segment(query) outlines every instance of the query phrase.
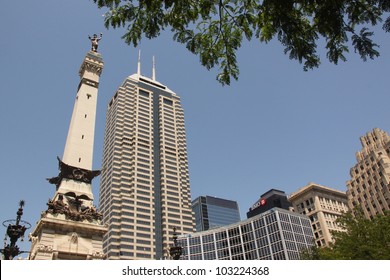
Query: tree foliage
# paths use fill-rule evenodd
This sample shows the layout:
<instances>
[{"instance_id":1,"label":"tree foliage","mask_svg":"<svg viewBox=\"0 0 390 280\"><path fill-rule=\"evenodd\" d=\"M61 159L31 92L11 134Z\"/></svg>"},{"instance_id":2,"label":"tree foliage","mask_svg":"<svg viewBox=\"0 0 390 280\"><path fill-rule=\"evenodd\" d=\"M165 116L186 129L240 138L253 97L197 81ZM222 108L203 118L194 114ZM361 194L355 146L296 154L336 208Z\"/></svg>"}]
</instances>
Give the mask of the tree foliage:
<instances>
[{"instance_id":1,"label":"tree foliage","mask_svg":"<svg viewBox=\"0 0 390 280\"><path fill-rule=\"evenodd\" d=\"M335 241L331 246L318 248L314 247L302 253L301 257L304 259L329 260L390 260L390 212L387 212L383 215L374 216L371 220L365 218L362 210L356 209L353 214L349 212L341 217L338 222L347 232L332 232Z\"/></svg>"},{"instance_id":2,"label":"tree foliage","mask_svg":"<svg viewBox=\"0 0 390 280\"><path fill-rule=\"evenodd\" d=\"M346 61L345 53L352 47L364 61L368 58L372 59L379 56L378 45L371 40L373 33L369 28L383 21L382 17L390 11L390 0L195 0L123 0L93 0L100 9L104 7L110 9L105 15L105 26L116 28L122 27L127 28L123 37L126 43L137 46L142 37L153 38L158 37L163 29L170 29L173 33L173 39L178 42L184 44L189 51L199 56L201 64L208 69L218 66L221 70L216 79L223 84L230 84L231 78L238 79L239 73L236 56L236 52L241 46L244 39L249 41L254 38L262 42L268 42L275 38L283 45L285 54L303 64L304 71L320 66L320 59L317 49L319 39L324 39L327 52L327 59L336 65L339 61ZM386 32L390 32L390 16L383 23L383 28Z\"/></svg>"}]
</instances>

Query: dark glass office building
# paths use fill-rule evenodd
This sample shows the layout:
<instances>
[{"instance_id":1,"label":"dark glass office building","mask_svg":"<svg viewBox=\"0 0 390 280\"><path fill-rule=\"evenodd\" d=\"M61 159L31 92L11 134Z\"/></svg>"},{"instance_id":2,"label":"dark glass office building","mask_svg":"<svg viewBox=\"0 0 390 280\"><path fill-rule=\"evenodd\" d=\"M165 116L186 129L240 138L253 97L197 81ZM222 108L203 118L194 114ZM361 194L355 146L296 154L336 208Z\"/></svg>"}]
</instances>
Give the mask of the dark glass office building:
<instances>
[{"instance_id":1,"label":"dark glass office building","mask_svg":"<svg viewBox=\"0 0 390 280\"><path fill-rule=\"evenodd\" d=\"M261 195L258 201L251 207L247 213L247 218L249 218L258 215L267 211L275 207L288 210L293 205L288 200L286 193L283 191L275 189L272 189Z\"/></svg>"},{"instance_id":2,"label":"dark glass office building","mask_svg":"<svg viewBox=\"0 0 390 280\"><path fill-rule=\"evenodd\" d=\"M197 232L215 228L223 226L232 224L240 221L240 215L238 205L236 201L229 200L215 197L205 196L201 196L192 201L192 208L195 215L196 229Z\"/></svg>"}]
</instances>

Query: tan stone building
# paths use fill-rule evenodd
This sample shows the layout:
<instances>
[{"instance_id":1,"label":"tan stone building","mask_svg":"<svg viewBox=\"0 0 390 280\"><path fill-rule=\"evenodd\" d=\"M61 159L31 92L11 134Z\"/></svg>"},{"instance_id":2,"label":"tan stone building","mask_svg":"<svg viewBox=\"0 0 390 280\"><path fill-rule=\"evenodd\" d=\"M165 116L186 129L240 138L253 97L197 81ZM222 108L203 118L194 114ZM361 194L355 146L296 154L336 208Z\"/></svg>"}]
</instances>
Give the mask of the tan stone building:
<instances>
[{"instance_id":1,"label":"tan stone building","mask_svg":"<svg viewBox=\"0 0 390 280\"><path fill-rule=\"evenodd\" d=\"M103 168L100 189L100 208L103 214L103 222L109 224L109 231L104 238L103 248L109 259L164 259L169 258L169 248L172 244L173 228L180 234L194 232L195 224L191 204L184 115L179 96L163 84L156 81L154 71L151 79L140 74L140 63L137 73L127 77L109 102L107 109L103 159Z\"/></svg>"},{"instance_id":2,"label":"tan stone building","mask_svg":"<svg viewBox=\"0 0 390 280\"><path fill-rule=\"evenodd\" d=\"M341 231L341 229L336 222L336 219L343 213L348 212L347 197L346 193L341 191L313 183L310 183L288 197L293 206L295 211L308 216L311 222L315 239L315 244L320 247L329 245L332 241L332 231Z\"/></svg>"},{"instance_id":3,"label":"tan stone building","mask_svg":"<svg viewBox=\"0 0 390 280\"><path fill-rule=\"evenodd\" d=\"M360 138L362 146L362 150L356 153L357 164L350 169L351 178L347 183L347 191L349 207L360 206L368 219L378 214L383 214L385 210L390 210L390 136L383 130L376 128Z\"/></svg>"}]
</instances>

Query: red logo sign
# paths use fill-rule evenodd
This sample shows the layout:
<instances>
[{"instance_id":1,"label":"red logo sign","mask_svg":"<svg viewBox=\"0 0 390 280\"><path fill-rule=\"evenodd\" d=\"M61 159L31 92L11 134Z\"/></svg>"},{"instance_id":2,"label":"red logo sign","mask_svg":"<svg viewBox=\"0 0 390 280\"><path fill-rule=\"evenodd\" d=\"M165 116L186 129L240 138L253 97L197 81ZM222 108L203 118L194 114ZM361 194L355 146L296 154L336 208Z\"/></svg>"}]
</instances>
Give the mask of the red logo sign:
<instances>
[{"instance_id":1,"label":"red logo sign","mask_svg":"<svg viewBox=\"0 0 390 280\"><path fill-rule=\"evenodd\" d=\"M254 204L250 209L251 210L253 210L261 206L264 206L266 204L266 200L263 198L262 198Z\"/></svg>"}]
</instances>

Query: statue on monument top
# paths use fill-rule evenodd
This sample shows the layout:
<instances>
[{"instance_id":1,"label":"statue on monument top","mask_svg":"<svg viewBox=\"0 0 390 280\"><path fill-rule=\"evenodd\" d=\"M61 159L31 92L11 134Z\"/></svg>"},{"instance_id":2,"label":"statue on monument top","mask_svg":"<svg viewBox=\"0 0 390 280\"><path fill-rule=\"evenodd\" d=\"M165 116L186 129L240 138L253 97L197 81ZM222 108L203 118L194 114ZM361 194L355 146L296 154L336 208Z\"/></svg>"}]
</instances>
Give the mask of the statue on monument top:
<instances>
[{"instance_id":1,"label":"statue on monument top","mask_svg":"<svg viewBox=\"0 0 390 280\"><path fill-rule=\"evenodd\" d=\"M96 52L97 52L98 44L98 43L102 38L102 33L100 33L100 37L98 39L97 34L94 34L93 37L88 36L88 37L90 40L92 45L91 50L91 51Z\"/></svg>"}]
</instances>

